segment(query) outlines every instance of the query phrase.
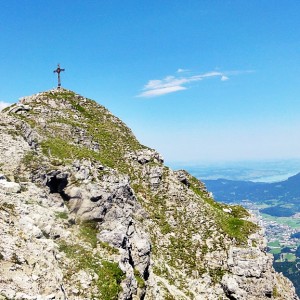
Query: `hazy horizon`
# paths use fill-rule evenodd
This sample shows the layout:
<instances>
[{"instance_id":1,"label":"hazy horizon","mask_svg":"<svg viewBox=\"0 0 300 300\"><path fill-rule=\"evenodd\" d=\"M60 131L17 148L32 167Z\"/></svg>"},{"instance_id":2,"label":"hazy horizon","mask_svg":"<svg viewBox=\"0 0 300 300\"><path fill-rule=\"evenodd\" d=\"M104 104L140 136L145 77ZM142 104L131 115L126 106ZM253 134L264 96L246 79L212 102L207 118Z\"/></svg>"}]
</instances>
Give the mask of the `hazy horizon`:
<instances>
[{"instance_id":1,"label":"hazy horizon","mask_svg":"<svg viewBox=\"0 0 300 300\"><path fill-rule=\"evenodd\" d=\"M300 173L300 159L286 159L284 160L269 160L249 161L211 162L196 162L192 163L190 162L186 163L182 162L167 162L168 166L175 170L181 169L185 169L198 178L203 180L214 179L221 179L238 180L260 182L279 182L287 179L290 177Z\"/></svg>"}]
</instances>

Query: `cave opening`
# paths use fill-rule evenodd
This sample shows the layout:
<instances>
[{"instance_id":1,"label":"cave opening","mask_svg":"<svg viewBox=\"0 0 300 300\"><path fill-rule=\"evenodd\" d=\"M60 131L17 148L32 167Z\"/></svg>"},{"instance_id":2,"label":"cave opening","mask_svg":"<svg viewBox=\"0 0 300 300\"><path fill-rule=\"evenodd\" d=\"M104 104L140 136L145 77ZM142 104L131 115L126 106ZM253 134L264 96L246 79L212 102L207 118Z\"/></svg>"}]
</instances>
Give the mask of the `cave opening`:
<instances>
[{"instance_id":1,"label":"cave opening","mask_svg":"<svg viewBox=\"0 0 300 300\"><path fill-rule=\"evenodd\" d=\"M65 187L68 185L68 174L64 173L59 173L55 172L51 174L50 175L46 181L46 186L49 187L50 193L59 193L64 200L69 200L69 196L64 192Z\"/></svg>"}]
</instances>

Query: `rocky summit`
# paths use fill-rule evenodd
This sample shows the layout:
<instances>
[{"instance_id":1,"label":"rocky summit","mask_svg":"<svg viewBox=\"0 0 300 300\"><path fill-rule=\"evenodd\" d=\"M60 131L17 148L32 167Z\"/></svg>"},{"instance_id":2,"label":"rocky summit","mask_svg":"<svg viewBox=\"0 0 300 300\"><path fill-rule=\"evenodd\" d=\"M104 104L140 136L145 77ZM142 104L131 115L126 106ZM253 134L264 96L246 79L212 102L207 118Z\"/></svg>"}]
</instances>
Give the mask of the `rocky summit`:
<instances>
[{"instance_id":1,"label":"rocky summit","mask_svg":"<svg viewBox=\"0 0 300 300\"><path fill-rule=\"evenodd\" d=\"M215 202L203 184L185 171L174 171L164 165L163 157L154 150L140 144L127 126L102 106L93 101L66 89L60 88L21 98L20 102L0 112L0 299L60 299L81 300L86 299L121 300L180 299L216 300L227 299L246 300L281 299L298 300L293 285L283 275L275 272L272 266L273 257L265 252L266 243L262 232L251 215L240 206L231 206Z\"/></svg>"}]
</instances>

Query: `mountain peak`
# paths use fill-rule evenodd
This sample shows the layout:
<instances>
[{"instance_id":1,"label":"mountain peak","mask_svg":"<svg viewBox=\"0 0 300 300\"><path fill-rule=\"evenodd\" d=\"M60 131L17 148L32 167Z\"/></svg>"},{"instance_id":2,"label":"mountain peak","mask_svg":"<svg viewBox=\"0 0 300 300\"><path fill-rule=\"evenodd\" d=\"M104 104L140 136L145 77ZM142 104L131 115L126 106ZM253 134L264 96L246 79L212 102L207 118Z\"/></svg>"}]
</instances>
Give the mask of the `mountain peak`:
<instances>
[{"instance_id":1,"label":"mountain peak","mask_svg":"<svg viewBox=\"0 0 300 300\"><path fill-rule=\"evenodd\" d=\"M10 299L49 299L66 299L67 295L69 299L259 299L280 299L298 299L290 282L272 269L272 257L264 252L266 245L259 227L253 223L253 217L242 207L225 205L214 201L202 183L183 170L175 172L163 164L163 158L158 152L140 144L131 131L122 121L96 102L65 89L60 88L21 98L19 103L8 108L1 113L0 134L0 200L0 266L0 293ZM27 280L15 281L16 276Z\"/></svg>"}]
</instances>

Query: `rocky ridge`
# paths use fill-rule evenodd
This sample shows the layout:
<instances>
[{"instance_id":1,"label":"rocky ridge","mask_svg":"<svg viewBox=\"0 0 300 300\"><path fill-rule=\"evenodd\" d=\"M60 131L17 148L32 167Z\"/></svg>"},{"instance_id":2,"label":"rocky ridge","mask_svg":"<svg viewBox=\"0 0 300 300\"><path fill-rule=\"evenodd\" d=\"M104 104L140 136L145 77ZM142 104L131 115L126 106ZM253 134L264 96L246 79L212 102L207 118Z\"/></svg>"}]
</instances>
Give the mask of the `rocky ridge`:
<instances>
[{"instance_id":1,"label":"rocky ridge","mask_svg":"<svg viewBox=\"0 0 300 300\"><path fill-rule=\"evenodd\" d=\"M254 223L247 211L240 207L221 204L214 201L203 184L184 171L173 171L164 165L162 156L154 150L140 144L126 125L103 107L91 100L61 88L22 98L18 103L1 112L0 129L0 299L178 299L298 299L291 283L272 268L272 256L265 252L266 245L261 229Z\"/></svg>"}]
</instances>

